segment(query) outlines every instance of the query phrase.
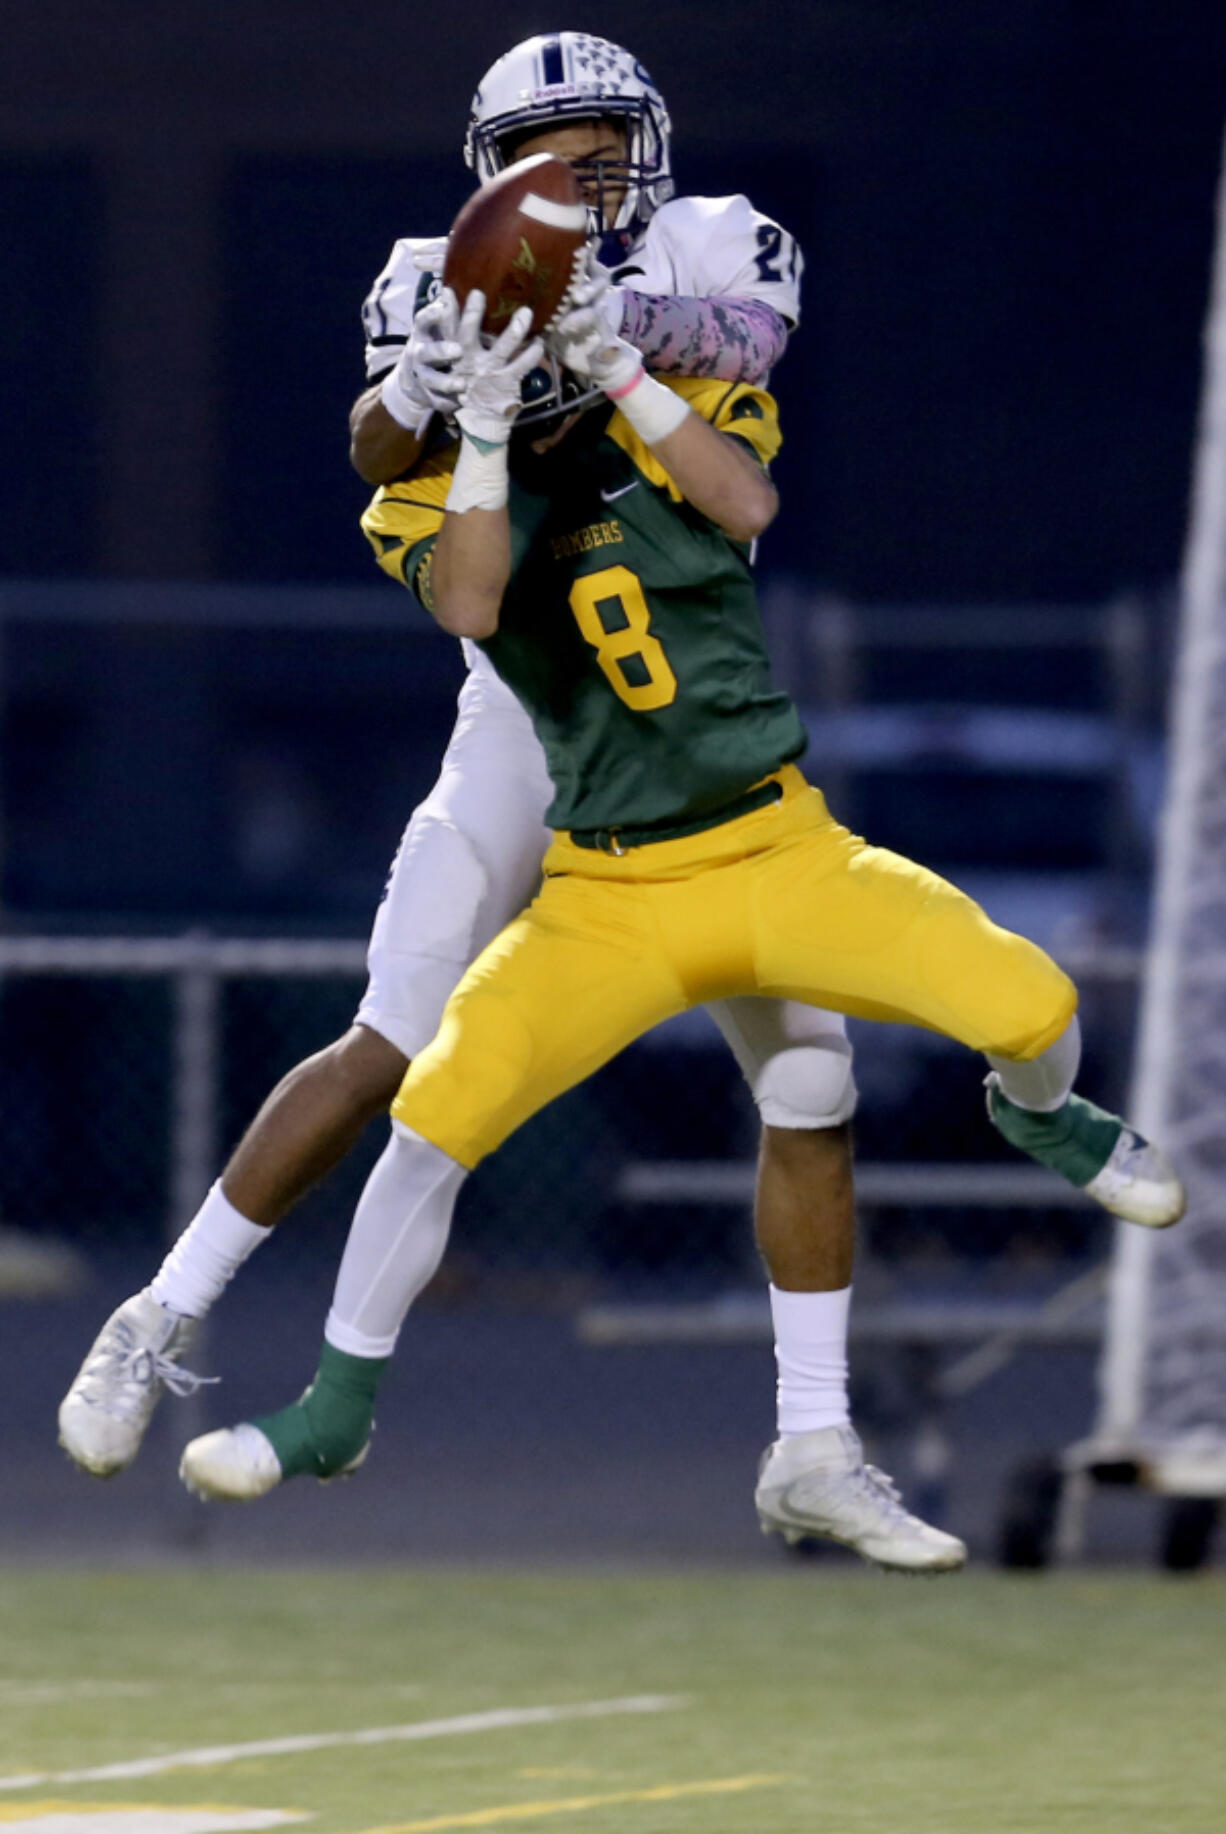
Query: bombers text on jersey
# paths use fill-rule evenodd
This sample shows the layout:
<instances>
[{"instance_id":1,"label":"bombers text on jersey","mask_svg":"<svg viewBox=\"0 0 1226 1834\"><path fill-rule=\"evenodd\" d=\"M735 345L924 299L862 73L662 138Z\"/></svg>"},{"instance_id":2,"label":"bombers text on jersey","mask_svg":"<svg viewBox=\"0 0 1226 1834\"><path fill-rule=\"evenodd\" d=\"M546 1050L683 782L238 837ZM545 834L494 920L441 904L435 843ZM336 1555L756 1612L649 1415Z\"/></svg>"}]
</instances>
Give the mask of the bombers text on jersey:
<instances>
[{"instance_id":1,"label":"bombers text on jersey","mask_svg":"<svg viewBox=\"0 0 1226 1834\"><path fill-rule=\"evenodd\" d=\"M626 825L663 825L721 807L804 750L804 732L789 698L772 683L747 552L685 501L665 469L619 413L590 409L556 448L536 455L524 441L512 446L510 488L512 576L503 598L498 631L480 645L532 717L556 791L546 821L554 829L597 830ZM384 570L409 585L429 608L433 545L443 519L455 456L455 446L377 494L362 522ZM752 385L680 379L670 383L705 418L768 463L780 445L775 402Z\"/></svg>"}]
</instances>

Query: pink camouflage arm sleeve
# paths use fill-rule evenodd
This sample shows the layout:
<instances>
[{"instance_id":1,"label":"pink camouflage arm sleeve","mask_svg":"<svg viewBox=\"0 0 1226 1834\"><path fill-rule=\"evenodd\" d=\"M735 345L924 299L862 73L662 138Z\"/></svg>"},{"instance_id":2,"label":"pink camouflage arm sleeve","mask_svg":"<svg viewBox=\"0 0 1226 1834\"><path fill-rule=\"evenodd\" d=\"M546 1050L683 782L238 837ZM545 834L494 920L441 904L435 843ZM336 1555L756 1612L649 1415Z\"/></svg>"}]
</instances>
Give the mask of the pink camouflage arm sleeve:
<instances>
[{"instance_id":1,"label":"pink camouflage arm sleeve","mask_svg":"<svg viewBox=\"0 0 1226 1834\"><path fill-rule=\"evenodd\" d=\"M761 384L784 353L788 336L787 322L771 306L750 297L680 297L649 295L625 291L621 336L638 348L651 370L661 373Z\"/></svg>"}]
</instances>

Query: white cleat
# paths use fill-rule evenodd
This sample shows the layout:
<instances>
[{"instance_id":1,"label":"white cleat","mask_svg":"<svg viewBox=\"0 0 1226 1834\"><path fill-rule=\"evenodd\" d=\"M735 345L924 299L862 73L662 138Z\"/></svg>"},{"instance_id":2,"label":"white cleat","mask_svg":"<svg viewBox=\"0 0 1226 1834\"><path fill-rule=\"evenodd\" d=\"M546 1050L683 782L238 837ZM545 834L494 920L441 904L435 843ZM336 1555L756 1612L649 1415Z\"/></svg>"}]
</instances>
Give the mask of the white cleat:
<instances>
[{"instance_id":1,"label":"white cleat","mask_svg":"<svg viewBox=\"0 0 1226 1834\"><path fill-rule=\"evenodd\" d=\"M136 1457L163 1389L189 1395L206 1380L180 1367L178 1359L189 1347L197 1322L165 1309L146 1289L124 1302L106 1321L58 1410L59 1441L77 1465L96 1477L110 1477L127 1468Z\"/></svg>"},{"instance_id":2,"label":"white cleat","mask_svg":"<svg viewBox=\"0 0 1226 1834\"><path fill-rule=\"evenodd\" d=\"M220 1429L190 1441L183 1452L179 1469L180 1478L189 1491L205 1500L250 1501L266 1495L282 1481L282 1469L272 1444L258 1428L248 1422L233 1427Z\"/></svg>"},{"instance_id":3,"label":"white cleat","mask_svg":"<svg viewBox=\"0 0 1226 1834\"><path fill-rule=\"evenodd\" d=\"M1110 1213L1125 1220L1153 1228L1167 1227L1179 1221L1187 1210L1185 1189L1165 1153L1125 1124L1106 1164L1084 1187L1086 1193Z\"/></svg>"},{"instance_id":4,"label":"white cleat","mask_svg":"<svg viewBox=\"0 0 1226 1834\"><path fill-rule=\"evenodd\" d=\"M790 1544L815 1535L842 1543L880 1567L911 1573L935 1573L960 1569L968 1558L965 1543L907 1512L890 1477L864 1461L860 1439L851 1426L834 1426L776 1441L764 1455L754 1499L764 1533L781 1533Z\"/></svg>"},{"instance_id":5,"label":"white cleat","mask_svg":"<svg viewBox=\"0 0 1226 1834\"><path fill-rule=\"evenodd\" d=\"M190 1441L180 1460L179 1475L187 1489L204 1500L249 1501L263 1497L280 1484L284 1476L276 1451L264 1433L252 1423L242 1423L232 1428L220 1429ZM352 1475L364 1462L371 1448L369 1440L359 1453L332 1476L319 1479L324 1484Z\"/></svg>"}]
</instances>

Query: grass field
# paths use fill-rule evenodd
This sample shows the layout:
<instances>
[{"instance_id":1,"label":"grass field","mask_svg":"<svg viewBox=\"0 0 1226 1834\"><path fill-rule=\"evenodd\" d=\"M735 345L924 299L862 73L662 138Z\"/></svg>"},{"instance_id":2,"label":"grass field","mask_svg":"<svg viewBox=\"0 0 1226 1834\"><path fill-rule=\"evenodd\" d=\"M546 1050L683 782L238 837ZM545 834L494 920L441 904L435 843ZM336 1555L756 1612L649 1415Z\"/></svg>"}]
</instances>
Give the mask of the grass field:
<instances>
[{"instance_id":1,"label":"grass field","mask_svg":"<svg viewBox=\"0 0 1226 1834\"><path fill-rule=\"evenodd\" d=\"M300 1815L320 1834L484 1828L575 1829L590 1834L740 1834L761 1828L773 1834L984 1834L1069 1829L1105 1834L1221 1834L1226 1827L1226 1583L1211 1575L1184 1582L1129 1575L977 1576L920 1584L843 1568L783 1567L777 1572L503 1574L446 1570L57 1572L14 1569L0 1576L0 1834L194 1834L270 1826Z\"/></svg>"}]
</instances>

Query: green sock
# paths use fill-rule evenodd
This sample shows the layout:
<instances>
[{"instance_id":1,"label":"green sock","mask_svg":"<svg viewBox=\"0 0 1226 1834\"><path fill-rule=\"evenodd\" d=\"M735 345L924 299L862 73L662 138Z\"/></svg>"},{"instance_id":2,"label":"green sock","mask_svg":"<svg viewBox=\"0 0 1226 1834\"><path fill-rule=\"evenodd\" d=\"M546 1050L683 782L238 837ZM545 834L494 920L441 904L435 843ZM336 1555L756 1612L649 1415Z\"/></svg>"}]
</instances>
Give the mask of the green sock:
<instances>
[{"instance_id":1,"label":"green sock","mask_svg":"<svg viewBox=\"0 0 1226 1834\"><path fill-rule=\"evenodd\" d=\"M1059 1109L1049 1113L1025 1109L1007 1099L993 1077L988 1086L988 1112L993 1125L1013 1145L1080 1188L1088 1184L1107 1163L1124 1126L1120 1118L1073 1093Z\"/></svg>"},{"instance_id":2,"label":"green sock","mask_svg":"<svg viewBox=\"0 0 1226 1834\"><path fill-rule=\"evenodd\" d=\"M272 1444L284 1476L309 1475L325 1478L336 1475L362 1452L372 1432L374 1401L378 1386L391 1358L360 1358L341 1351L325 1341L322 1346L319 1366L313 1382L297 1402L273 1414L252 1421Z\"/></svg>"}]
</instances>

